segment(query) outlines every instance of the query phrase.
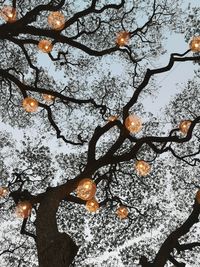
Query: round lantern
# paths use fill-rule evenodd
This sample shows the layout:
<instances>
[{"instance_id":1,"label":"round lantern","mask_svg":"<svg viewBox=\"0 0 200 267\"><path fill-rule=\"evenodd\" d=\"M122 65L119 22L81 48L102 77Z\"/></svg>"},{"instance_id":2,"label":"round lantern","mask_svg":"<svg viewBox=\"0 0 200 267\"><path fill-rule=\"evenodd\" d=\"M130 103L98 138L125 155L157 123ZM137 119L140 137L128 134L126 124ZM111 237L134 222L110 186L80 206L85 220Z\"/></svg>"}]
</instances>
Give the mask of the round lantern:
<instances>
[{"instance_id":1,"label":"round lantern","mask_svg":"<svg viewBox=\"0 0 200 267\"><path fill-rule=\"evenodd\" d=\"M112 122L118 119L118 116L116 115L115 115L108 117L107 121L108 120L110 122Z\"/></svg>"},{"instance_id":2,"label":"round lantern","mask_svg":"<svg viewBox=\"0 0 200 267\"><path fill-rule=\"evenodd\" d=\"M128 210L124 205L123 207L122 205L118 207L116 212L118 217L121 219L123 219L127 218L128 214Z\"/></svg>"},{"instance_id":3,"label":"round lantern","mask_svg":"<svg viewBox=\"0 0 200 267\"><path fill-rule=\"evenodd\" d=\"M38 49L43 52L46 53L50 53L52 50L53 46L51 41L47 40L40 40L38 44Z\"/></svg>"},{"instance_id":4,"label":"round lantern","mask_svg":"<svg viewBox=\"0 0 200 267\"><path fill-rule=\"evenodd\" d=\"M32 207L31 203L28 201L21 201L23 202L19 202L16 208L16 213L17 217L21 218L25 219L23 218L28 218L30 216Z\"/></svg>"},{"instance_id":5,"label":"round lantern","mask_svg":"<svg viewBox=\"0 0 200 267\"><path fill-rule=\"evenodd\" d=\"M135 167L136 171L139 176L147 176L149 173L151 169L150 165L146 162L142 160L140 160L135 163Z\"/></svg>"},{"instance_id":6,"label":"round lantern","mask_svg":"<svg viewBox=\"0 0 200 267\"><path fill-rule=\"evenodd\" d=\"M16 9L11 6L4 6L1 10L0 15L1 13L1 17L7 22L10 23L14 23L17 19L17 14Z\"/></svg>"},{"instance_id":7,"label":"round lantern","mask_svg":"<svg viewBox=\"0 0 200 267\"><path fill-rule=\"evenodd\" d=\"M23 102L22 104L24 109L28 112L36 112L38 108L38 101L30 97L26 97L23 101Z\"/></svg>"},{"instance_id":8,"label":"round lantern","mask_svg":"<svg viewBox=\"0 0 200 267\"><path fill-rule=\"evenodd\" d=\"M89 200L86 202L86 209L90 212L96 212L99 208L99 204L95 198L93 198Z\"/></svg>"},{"instance_id":9,"label":"round lantern","mask_svg":"<svg viewBox=\"0 0 200 267\"><path fill-rule=\"evenodd\" d=\"M139 117L135 115L130 115L126 118L125 122L125 126L129 132L133 133L137 133L141 130L142 126L142 123Z\"/></svg>"},{"instance_id":10,"label":"round lantern","mask_svg":"<svg viewBox=\"0 0 200 267\"><path fill-rule=\"evenodd\" d=\"M119 32L117 35L116 40L116 44L121 47L127 45L129 41L130 37L130 33L126 31L122 31L124 32Z\"/></svg>"},{"instance_id":11,"label":"round lantern","mask_svg":"<svg viewBox=\"0 0 200 267\"><path fill-rule=\"evenodd\" d=\"M47 94L44 94L42 95L44 100L47 102L51 102L55 100L55 96Z\"/></svg>"},{"instance_id":12,"label":"round lantern","mask_svg":"<svg viewBox=\"0 0 200 267\"><path fill-rule=\"evenodd\" d=\"M200 203L200 190L198 190L196 194L196 200L199 205Z\"/></svg>"},{"instance_id":13,"label":"round lantern","mask_svg":"<svg viewBox=\"0 0 200 267\"><path fill-rule=\"evenodd\" d=\"M9 192L8 188L4 187L0 187L0 197L6 197L7 196Z\"/></svg>"},{"instance_id":14,"label":"round lantern","mask_svg":"<svg viewBox=\"0 0 200 267\"><path fill-rule=\"evenodd\" d=\"M190 127L191 123L191 121L189 120L184 120L186 121L182 121L179 125L179 129L183 134L187 134L188 131Z\"/></svg>"},{"instance_id":15,"label":"round lantern","mask_svg":"<svg viewBox=\"0 0 200 267\"><path fill-rule=\"evenodd\" d=\"M65 18L63 14L61 12L57 11L55 12L51 12L48 17L48 23L51 28L55 30L62 30L64 28L65 24Z\"/></svg>"},{"instance_id":16,"label":"round lantern","mask_svg":"<svg viewBox=\"0 0 200 267\"><path fill-rule=\"evenodd\" d=\"M93 182L94 181L88 178L86 178L80 181L76 190L77 196L82 199L84 200L88 200L92 199L95 195L96 191L96 184Z\"/></svg>"},{"instance_id":17,"label":"round lantern","mask_svg":"<svg viewBox=\"0 0 200 267\"><path fill-rule=\"evenodd\" d=\"M195 38L194 36L190 43L190 48L192 51L193 52L200 52L200 36L196 36Z\"/></svg>"}]
</instances>

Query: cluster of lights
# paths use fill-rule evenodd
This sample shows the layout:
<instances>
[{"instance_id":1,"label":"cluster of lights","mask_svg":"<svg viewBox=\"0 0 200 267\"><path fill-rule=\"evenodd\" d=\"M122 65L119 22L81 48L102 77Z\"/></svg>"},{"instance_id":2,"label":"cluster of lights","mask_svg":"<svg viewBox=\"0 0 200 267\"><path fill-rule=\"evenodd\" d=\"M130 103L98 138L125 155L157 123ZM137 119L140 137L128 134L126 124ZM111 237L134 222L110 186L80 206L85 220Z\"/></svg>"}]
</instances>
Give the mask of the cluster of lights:
<instances>
[{"instance_id":1,"label":"cluster of lights","mask_svg":"<svg viewBox=\"0 0 200 267\"><path fill-rule=\"evenodd\" d=\"M134 134L139 132L140 131L142 127L142 123L139 117L135 115L131 114L133 115L129 115L126 119L125 122L125 126L130 133L134 133Z\"/></svg>"},{"instance_id":2,"label":"cluster of lights","mask_svg":"<svg viewBox=\"0 0 200 267\"><path fill-rule=\"evenodd\" d=\"M24 219L29 217L31 213L32 207L31 203L28 201L22 201L17 204L15 212L16 212L16 216L20 218L23 218Z\"/></svg>"},{"instance_id":3,"label":"cluster of lights","mask_svg":"<svg viewBox=\"0 0 200 267\"><path fill-rule=\"evenodd\" d=\"M27 97L23 100L22 105L23 107L26 111L31 113L32 112L36 112L38 109L39 104L37 100L31 97ZM54 101L55 100L55 96L48 94L44 94L42 95L44 100L49 103L50 102Z\"/></svg>"},{"instance_id":4,"label":"cluster of lights","mask_svg":"<svg viewBox=\"0 0 200 267\"><path fill-rule=\"evenodd\" d=\"M190 44L190 48L192 52L200 52L200 36L196 36L195 38L194 36L190 43L189 46Z\"/></svg>"},{"instance_id":5,"label":"cluster of lights","mask_svg":"<svg viewBox=\"0 0 200 267\"><path fill-rule=\"evenodd\" d=\"M191 125L191 121L189 120L183 120L185 121L181 121L179 125L179 129L181 133L185 135L185 133L186 135Z\"/></svg>"},{"instance_id":6,"label":"cluster of lights","mask_svg":"<svg viewBox=\"0 0 200 267\"><path fill-rule=\"evenodd\" d=\"M95 200L96 189L96 185L92 179L88 178L83 178L79 183L76 189L77 196L81 199L87 201L86 204L86 209L90 212L95 212L99 209L99 205L96 199Z\"/></svg>"},{"instance_id":7,"label":"cluster of lights","mask_svg":"<svg viewBox=\"0 0 200 267\"><path fill-rule=\"evenodd\" d=\"M120 47L122 47L128 44L130 37L130 33L126 31L121 31L123 32L119 32L117 35L116 40L116 44Z\"/></svg>"}]
</instances>

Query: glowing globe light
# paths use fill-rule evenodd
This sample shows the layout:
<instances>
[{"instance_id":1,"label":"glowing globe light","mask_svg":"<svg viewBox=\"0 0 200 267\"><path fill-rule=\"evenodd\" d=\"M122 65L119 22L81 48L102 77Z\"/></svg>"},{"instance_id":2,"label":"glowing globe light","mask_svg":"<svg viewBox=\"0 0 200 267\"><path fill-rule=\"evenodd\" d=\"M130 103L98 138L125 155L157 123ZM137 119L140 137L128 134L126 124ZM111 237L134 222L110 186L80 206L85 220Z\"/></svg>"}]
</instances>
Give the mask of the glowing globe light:
<instances>
[{"instance_id":1,"label":"glowing globe light","mask_svg":"<svg viewBox=\"0 0 200 267\"><path fill-rule=\"evenodd\" d=\"M83 200L88 200L92 199L95 195L96 191L96 184L93 182L94 181L88 178L84 178L84 179L80 181L78 185L76 190L77 196Z\"/></svg>"},{"instance_id":2,"label":"glowing globe light","mask_svg":"<svg viewBox=\"0 0 200 267\"><path fill-rule=\"evenodd\" d=\"M55 12L51 12L48 17L48 23L51 28L55 30L62 30L64 28L65 24L65 18L63 14L61 12L57 11Z\"/></svg>"},{"instance_id":3,"label":"glowing globe light","mask_svg":"<svg viewBox=\"0 0 200 267\"><path fill-rule=\"evenodd\" d=\"M195 38L194 36L189 45L191 50L193 51L191 52L200 52L200 36L196 36Z\"/></svg>"},{"instance_id":4,"label":"glowing globe light","mask_svg":"<svg viewBox=\"0 0 200 267\"><path fill-rule=\"evenodd\" d=\"M135 167L136 171L139 176L147 176L149 173L151 169L150 165L146 162L142 160L140 160L135 163Z\"/></svg>"},{"instance_id":5,"label":"glowing globe light","mask_svg":"<svg viewBox=\"0 0 200 267\"><path fill-rule=\"evenodd\" d=\"M199 205L200 203L200 190L198 190L196 194L196 200Z\"/></svg>"},{"instance_id":6,"label":"glowing globe light","mask_svg":"<svg viewBox=\"0 0 200 267\"><path fill-rule=\"evenodd\" d=\"M125 126L129 132L133 133L137 133L141 130L142 126L142 123L139 117L135 115L130 115L126 118L125 122Z\"/></svg>"},{"instance_id":7,"label":"glowing globe light","mask_svg":"<svg viewBox=\"0 0 200 267\"><path fill-rule=\"evenodd\" d=\"M20 218L23 218L24 219L29 217L31 213L32 206L30 202L26 201L21 201L23 202L19 202L16 208L16 216Z\"/></svg>"},{"instance_id":8,"label":"glowing globe light","mask_svg":"<svg viewBox=\"0 0 200 267\"><path fill-rule=\"evenodd\" d=\"M86 209L90 212L96 212L99 208L99 204L95 198L93 198L89 200L86 202Z\"/></svg>"},{"instance_id":9,"label":"glowing globe light","mask_svg":"<svg viewBox=\"0 0 200 267\"><path fill-rule=\"evenodd\" d=\"M0 197L6 197L7 196L9 192L8 188L4 187L0 187Z\"/></svg>"},{"instance_id":10,"label":"glowing globe light","mask_svg":"<svg viewBox=\"0 0 200 267\"><path fill-rule=\"evenodd\" d=\"M110 122L116 121L118 118L118 116L116 115L114 115L107 118L109 119L106 119Z\"/></svg>"},{"instance_id":11,"label":"glowing globe light","mask_svg":"<svg viewBox=\"0 0 200 267\"><path fill-rule=\"evenodd\" d=\"M117 216L121 219L126 219L128 216L128 209L124 206L122 205L118 207L116 211Z\"/></svg>"},{"instance_id":12,"label":"glowing globe light","mask_svg":"<svg viewBox=\"0 0 200 267\"><path fill-rule=\"evenodd\" d=\"M38 109L38 101L30 97L26 97L23 101L23 102L22 104L24 109L28 112L36 112Z\"/></svg>"},{"instance_id":13,"label":"glowing globe light","mask_svg":"<svg viewBox=\"0 0 200 267\"><path fill-rule=\"evenodd\" d=\"M186 120L182 121L179 125L179 129L183 134L187 134L188 131L190 127L191 123L191 121L189 120Z\"/></svg>"},{"instance_id":14,"label":"glowing globe light","mask_svg":"<svg viewBox=\"0 0 200 267\"><path fill-rule=\"evenodd\" d=\"M55 96L48 94L44 94L42 95L44 100L47 102L51 102L55 100Z\"/></svg>"},{"instance_id":15,"label":"glowing globe light","mask_svg":"<svg viewBox=\"0 0 200 267\"><path fill-rule=\"evenodd\" d=\"M53 47L52 42L48 40L40 40L38 44L38 49L41 51L45 53L50 53L52 51Z\"/></svg>"},{"instance_id":16,"label":"glowing globe light","mask_svg":"<svg viewBox=\"0 0 200 267\"><path fill-rule=\"evenodd\" d=\"M8 5L4 6L1 10L0 14L3 19L7 22L10 23L14 23L17 19L17 14L16 9L11 6L6 6Z\"/></svg>"},{"instance_id":17,"label":"glowing globe light","mask_svg":"<svg viewBox=\"0 0 200 267\"><path fill-rule=\"evenodd\" d=\"M121 47L122 47L128 44L130 37L130 33L126 31L122 31L124 32L119 32L117 35L116 40L116 44Z\"/></svg>"}]
</instances>

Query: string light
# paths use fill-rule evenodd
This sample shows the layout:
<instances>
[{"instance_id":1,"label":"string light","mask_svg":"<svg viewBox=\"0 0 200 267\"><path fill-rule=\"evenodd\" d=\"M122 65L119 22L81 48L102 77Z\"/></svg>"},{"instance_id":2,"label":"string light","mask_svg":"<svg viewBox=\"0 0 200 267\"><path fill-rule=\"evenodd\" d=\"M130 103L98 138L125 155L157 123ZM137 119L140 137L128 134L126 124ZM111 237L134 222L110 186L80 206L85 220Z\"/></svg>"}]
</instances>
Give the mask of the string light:
<instances>
[{"instance_id":1,"label":"string light","mask_svg":"<svg viewBox=\"0 0 200 267\"><path fill-rule=\"evenodd\" d=\"M55 30L62 30L64 28L65 24L65 18L63 14L61 12L57 11L55 12L51 12L48 17L48 23L51 28Z\"/></svg>"},{"instance_id":2,"label":"string light","mask_svg":"<svg viewBox=\"0 0 200 267\"><path fill-rule=\"evenodd\" d=\"M7 22L10 23L14 23L17 19L17 14L16 9L11 6L7 6L7 5L3 7L0 12L1 17Z\"/></svg>"},{"instance_id":3,"label":"string light","mask_svg":"<svg viewBox=\"0 0 200 267\"><path fill-rule=\"evenodd\" d=\"M38 109L38 101L30 97L26 97L23 101L23 102L22 104L24 109L28 112L36 112Z\"/></svg>"},{"instance_id":4,"label":"string light","mask_svg":"<svg viewBox=\"0 0 200 267\"><path fill-rule=\"evenodd\" d=\"M190 127L191 123L191 121L189 120L183 120L185 121L181 121L179 125L179 129L183 134L187 134L188 131Z\"/></svg>"},{"instance_id":5,"label":"string light","mask_svg":"<svg viewBox=\"0 0 200 267\"><path fill-rule=\"evenodd\" d=\"M52 51L53 47L52 42L48 40L40 40L38 44L38 49L41 51L45 53L50 53Z\"/></svg>"},{"instance_id":6,"label":"string light","mask_svg":"<svg viewBox=\"0 0 200 267\"><path fill-rule=\"evenodd\" d=\"M118 207L116 211L117 216L121 219L126 219L128 215L128 209L124 206L122 205Z\"/></svg>"},{"instance_id":7,"label":"string light","mask_svg":"<svg viewBox=\"0 0 200 267\"><path fill-rule=\"evenodd\" d=\"M88 200L92 199L95 195L96 191L96 185L93 180L92 180L88 178L84 178L84 179L80 181L76 190L77 196L82 199L84 200Z\"/></svg>"},{"instance_id":8,"label":"string light","mask_svg":"<svg viewBox=\"0 0 200 267\"><path fill-rule=\"evenodd\" d=\"M121 47L122 47L128 44L130 37L130 33L126 31L121 31L123 32L119 32L117 35L116 40L116 44Z\"/></svg>"},{"instance_id":9,"label":"string light","mask_svg":"<svg viewBox=\"0 0 200 267\"><path fill-rule=\"evenodd\" d=\"M149 173L151 169L150 165L146 162L142 160L138 160L140 161L136 161L135 166L136 171L139 176L147 176Z\"/></svg>"},{"instance_id":10,"label":"string light","mask_svg":"<svg viewBox=\"0 0 200 267\"><path fill-rule=\"evenodd\" d=\"M4 187L0 187L0 197L6 197L7 196L9 192L8 188Z\"/></svg>"},{"instance_id":11,"label":"string light","mask_svg":"<svg viewBox=\"0 0 200 267\"><path fill-rule=\"evenodd\" d=\"M86 202L86 209L90 212L96 212L99 208L99 204L95 198L93 198L89 200Z\"/></svg>"},{"instance_id":12,"label":"string light","mask_svg":"<svg viewBox=\"0 0 200 267\"><path fill-rule=\"evenodd\" d=\"M130 115L126 118L125 122L125 126L129 132L133 133L137 133L141 130L142 126L142 123L139 117L135 115Z\"/></svg>"},{"instance_id":13,"label":"string light","mask_svg":"<svg viewBox=\"0 0 200 267\"><path fill-rule=\"evenodd\" d=\"M23 202L19 202L16 208L16 216L20 218L28 218L30 216L32 207L31 203L28 201L21 201Z\"/></svg>"},{"instance_id":14,"label":"string light","mask_svg":"<svg viewBox=\"0 0 200 267\"><path fill-rule=\"evenodd\" d=\"M55 96L48 94L44 94L42 95L44 100L48 102L51 102L55 100Z\"/></svg>"},{"instance_id":15,"label":"string light","mask_svg":"<svg viewBox=\"0 0 200 267\"><path fill-rule=\"evenodd\" d=\"M196 36L195 38L194 36L189 45L191 50L193 51L191 52L200 52L200 36Z\"/></svg>"}]
</instances>

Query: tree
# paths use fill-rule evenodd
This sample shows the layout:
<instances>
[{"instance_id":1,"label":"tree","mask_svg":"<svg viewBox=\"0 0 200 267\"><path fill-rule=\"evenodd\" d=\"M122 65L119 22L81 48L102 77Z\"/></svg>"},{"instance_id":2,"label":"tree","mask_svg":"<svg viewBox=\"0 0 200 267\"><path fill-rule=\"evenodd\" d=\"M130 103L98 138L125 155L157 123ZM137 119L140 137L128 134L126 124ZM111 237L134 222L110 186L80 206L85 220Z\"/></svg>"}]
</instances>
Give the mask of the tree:
<instances>
[{"instance_id":1,"label":"tree","mask_svg":"<svg viewBox=\"0 0 200 267\"><path fill-rule=\"evenodd\" d=\"M199 12L198 8L189 7L186 14L180 4L170 0L133 1L101 1L93 0L81 2L59 1L13 1L6 7L6 1L1 1L2 7L1 16L4 21L0 26L1 48L2 53L0 73L1 79L1 113L2 121L27 130L33 125L39 129L40 140L33 144L26 135L19 148L12 143L12 138L2 133L2 182L9 190L9 198L2 198L2 224L8 217L13 205L18 206L18 213L23 219L20 232L28 239L22 239L18 235L13 241L6 231L3 236L2 253L5 262L13 266L38 266L34 258L24 255L24 249L32 252L36 246L39 267L70 266L75 259L76 266L87 266L80 263L86 254L91 254L95 246L101 251L103 247L121 246L121 259L127 267L139 262L142 267L161 267L170 262L177 266L186 266L173 250L180 252L198 247L200 243L191 241L187 234L193 236L190 231L198 219L200 211L199 190L196 196L192 212L191 206L198 183L191 180L187 183L181 170L190 171L198 162L198 148L199 134L198 125L200 118L196 112L192 118L183 109L177 114L180 108L177 98L171 104L166 114L171 115L174 110L177 120L173 116L172 127L164 130L158 127L160 119L145 111L141 99L154 92L157 86L154 77L172 70L177 62L183 64L187 62L199 63L200 42L197 28L198 20L193 16ZM165 40L168 31L179 33L185 31L185 39L191 43L186 52L173 53L169 56L168 63L158 68L149 66L149 62L155 63L165 51ZM180 205L180 209L187 212L188 219L184 222L182 215L173 213L170 206L170 197L163 199L167 176L176 196L180 186L188 186L192 191L184 191L184 200L178 195L176 204ZM79 240L81 246L85 242L79 233L83 230L84 217L93 222L93 246L88 242L87 246L80 247L74 240ZM66 145L66 151L53 155L45 140L50 135L55 134L61 141L60 145ZM125 238L145 234L139 243L134 254L130 248L123 256ZM154 238L151 248L144 242L145 236L149 234L150 228L160 228L163 233ZM86 177L94 192L86 192L80 187ZM81 207L85 205L90 210L100 208L99 212L92 217ZM149 121L142 126L140 117L145 118ZM180 98L182 103L187 97L184 92ZM13 161L6 160L10 154L15 156ZM14 233L19 225L11 224ZM187 254L183 254L183 259L190 260ZM121 71L115 72L114 63ZM1 194L5 195L7 191L2 189ZM168 220L173 215L173 224ZM93 198L95 192L98 202ZM78 252L80 258L74 259ZM179 128L176 126L184 119ZM97 227L101 219L102 226ZM173 166L179 166L174 171ZM117 209L119 219L115 214ZM108 237L102 238L108 232ZM113 232L118 228L118 233Z\"/></svg>"}]
</instances>

